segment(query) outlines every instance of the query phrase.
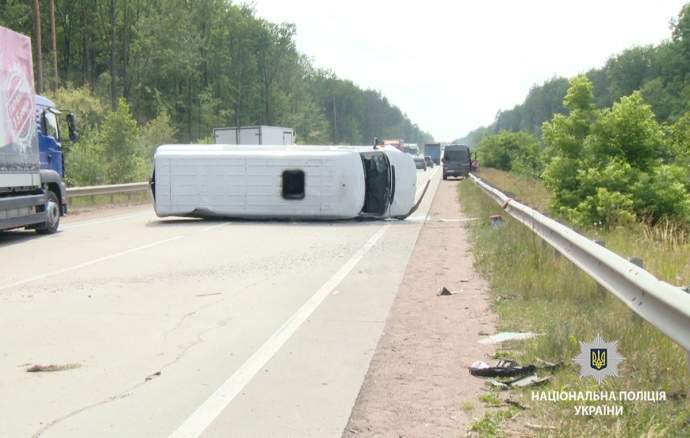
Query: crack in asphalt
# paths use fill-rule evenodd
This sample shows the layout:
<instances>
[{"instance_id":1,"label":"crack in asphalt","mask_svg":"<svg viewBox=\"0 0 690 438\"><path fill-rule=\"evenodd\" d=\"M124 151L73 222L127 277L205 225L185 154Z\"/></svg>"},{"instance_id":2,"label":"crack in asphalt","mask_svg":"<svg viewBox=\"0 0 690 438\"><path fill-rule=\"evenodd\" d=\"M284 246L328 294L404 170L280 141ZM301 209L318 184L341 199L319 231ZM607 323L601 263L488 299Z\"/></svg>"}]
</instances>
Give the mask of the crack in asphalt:
<instances>
[{"instance_id":1,"label":"crack in asphalt","mask_svg":"<svg viewBox=\"0 0 690 438\"><path fill-rule=\"evenodd\" d=\"M214 330L224 327L233 317L228 317L217 322L215 326L206 328L197 334L195 340L187 345L178 353L174 359L162 365L158 371L148 374L144 380L116 394L99 401L80 408L54 419L46 424L33 434L31 438L37 438L56 425L68 419L87 411L131 396L138 389L156 377L162 375L164 370L174 365L178 362L194 347L204 342L204 335ZM183 315L173 328L165 333L164 340L173 332L179 329L183 322L188 318L197 314L202 310L216 304L223 300L218 300L213 303L207 303L190 312ZM254 286L261 282L255 282L244 289Z\"/></svg>"},{"instance_id":2,"label":"crack in asphalt","mask_svg":"<svg viewBox=\"0 0 690 438\"><path fill-rule=\"evenodd\" d=\"M164 370L177 363L194 347L204 342L203 336L212 331L224 327L233 317L227 317L217 322L215 326L207 328L198 333L195 340L181 350L174 359L164 364L158 371L148 374L144 380L116 394L99 401L75 410L52 420L42 427L32 435L32 438L38 438L49 429L66 420L89 410L123 399L132 395L132 393L150 381L162 374ZM256 286L269 280L265 279L254 282L220 299L200 306L192 311L185 313L171 329L165 332L163 339L167 339L169 335L180 328L186 319L196 315L203 310L229 298L235 298L251 288Z\"/></svg>"}]
</instances>

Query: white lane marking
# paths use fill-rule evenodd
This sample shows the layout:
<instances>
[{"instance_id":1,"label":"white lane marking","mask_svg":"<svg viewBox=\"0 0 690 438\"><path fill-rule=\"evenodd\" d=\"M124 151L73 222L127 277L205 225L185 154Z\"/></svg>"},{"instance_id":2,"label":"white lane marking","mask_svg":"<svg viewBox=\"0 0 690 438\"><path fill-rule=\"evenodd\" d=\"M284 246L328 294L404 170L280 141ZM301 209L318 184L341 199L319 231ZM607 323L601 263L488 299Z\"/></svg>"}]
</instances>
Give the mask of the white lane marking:
<instances>
[{"instance_id":1,"label":"white lane marking","mask_svg":"<svg viewBox=\"0 0 690 438\"><path fill-rule=\"evenodd\" d=\"M0 291L23 285L32 282L81 269L96 264L136 252L154 247L186 237L185 235L180 235L157 241L98 258L80 264L52 271L0 286ZM227 223L221 223L203 228L200 232L205 232L227 225Z\"/></svg>"},{"instance_id":2,"label":"white lane marking","mask_svg":"<svg viewBox=\"0 0 690 438\"><path fill-rule=\"evenodd\" d=\"M334 290L384 234L390 225L383 226L324 284L277 330L239 368L171 434L169 438L182 438L199 437L254 377L280 349L310 316L330 293Z\"/></svg>"},{"instance_id":3,"label":"white lane marking","mask_svg":"<svg viewBox=\"0 0 690 438\"><path fill-rule=\"evenodd\" d=\"M150 210L145 212L142 212L130 214L116 216L111 218L87 221L77 221L73 223L64 224L60 228L63 230L70 230L72 229L108 223L125 220L131 218L145 215L149 215L151 214Z\"/></svg>"}]
</instances>

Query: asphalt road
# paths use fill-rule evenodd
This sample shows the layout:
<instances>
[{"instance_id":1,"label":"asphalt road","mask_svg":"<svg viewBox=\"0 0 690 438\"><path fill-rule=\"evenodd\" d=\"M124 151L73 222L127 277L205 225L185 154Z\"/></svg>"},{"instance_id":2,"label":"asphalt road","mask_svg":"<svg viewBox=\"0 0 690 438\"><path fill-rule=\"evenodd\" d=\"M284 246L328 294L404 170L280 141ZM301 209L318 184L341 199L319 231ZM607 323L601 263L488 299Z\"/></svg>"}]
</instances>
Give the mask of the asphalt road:
<instances>
[{"instance_id":1,"label":"asphalt road","mask_svg":"<svg viewBox=\"0 0 690 438\"><path fill-rule=\"evenodd\" d=\"M0 413L0 437L117 437L340 436L347 422L421 226L440 179L438 168L418 174L420 183L431 177L433 181L418 212L408 221L334 222L215 222L187 219L158 219L149 208L65 222L59 234L43 237L21 232L0 234ZM54 372L28 373L25 368L34 364L74 367Z\"/></svg>"}]
</instances>

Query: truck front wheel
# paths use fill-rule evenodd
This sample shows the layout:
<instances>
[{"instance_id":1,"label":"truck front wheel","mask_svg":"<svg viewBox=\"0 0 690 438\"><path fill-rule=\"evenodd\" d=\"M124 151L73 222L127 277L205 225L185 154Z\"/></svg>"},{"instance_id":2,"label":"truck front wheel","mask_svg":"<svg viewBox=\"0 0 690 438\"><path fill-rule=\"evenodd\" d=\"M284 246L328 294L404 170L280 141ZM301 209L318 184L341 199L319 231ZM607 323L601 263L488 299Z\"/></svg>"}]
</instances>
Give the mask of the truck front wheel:
<instances>
[{"instance_id":1,"label":"truck front wheel","mask_svg":"<svg viewBox=\"0 0 690 438\"><path fill-rule=\"evenodd\" d=\"M60 207L57 195L51 191L47 191L46 196L47 200L45 205L46 217L46 222L36 228L37 233L42 234L53 234L57 232L60 220Z\"/></svg>"}]
</instances>

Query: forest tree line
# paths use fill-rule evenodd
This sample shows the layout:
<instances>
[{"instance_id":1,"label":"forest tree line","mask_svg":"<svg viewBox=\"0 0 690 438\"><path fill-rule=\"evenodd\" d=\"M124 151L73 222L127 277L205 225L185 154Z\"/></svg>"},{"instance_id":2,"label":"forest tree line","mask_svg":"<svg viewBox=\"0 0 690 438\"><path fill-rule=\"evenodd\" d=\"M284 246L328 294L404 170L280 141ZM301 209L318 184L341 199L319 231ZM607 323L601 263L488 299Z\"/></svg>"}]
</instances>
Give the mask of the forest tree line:
<instances>
[{"instance_id":1,"label":"forest tree line","mask_svg":"<svg viewBox=\"0 0 690 438\"><path fill-rule=\"evenodd\" d=\"M609 108L622 97L629 95L638 90L646 102L650 104L658 121L662 123L674 122L690 109L690 11L687 4L681 10L678 17L672 21L670 38L657 45L653 45L630 48L610 58L603 67L589 70L585 74L592 84L594 104L598 108ZM475 147L484 135L504 131L524 131L540 136L543 123L549 120L556 114L568 112L563 103L569 84L568 78L556 77L540 85L533 86L523 102L511 109L498 112L492 124L475 129L456 141Z\"/></svg>"},{"instance_id":2,"label":"forest tree line","mask_svg":"<svg viewBox=\"0 0 690 438\"><path fill-rule=\"evenodd\" d=\"M147 171L152 147L165 142L210 142L213 127L266 124L294 127L299 144L370 144L374 138L402 138L410 142L425 143L432 139L378 91L362 89L352 82L339 78L331 72L315 68L307 57L295 48L295 25L271 23L257 16L251 6L233 4L230 0L34 0L0 0L0 25L32 37L34 49L34 67L38 91L54 99L58 105L77 114L82 139L70 147L67 163L70 184L85 184L125 182L142 178ZM40 19L42 58L39 72L36 18ZM54 6L54 21L51 16L51 2Z\"/></svg>"},{"instance_id":3,"label":"forest tree line","mask_svg":"<svg viewBox=\"0 0 690 438\"><path fill-rule=\"evenodd\" d=\"M660 221L670 221L688 227L690 219L690 4L686 4L673 24L672 39L657 46L631 49L610 59L605 67L568 80L558 78L532 89L524 103L509 111L500 112L492 125L471 132L463 141L476 146L481 164L542 179L553 194L551 209L555 214L577 225L611 227L638 221L654 224Z\"/></svg>"}]
</instances>

